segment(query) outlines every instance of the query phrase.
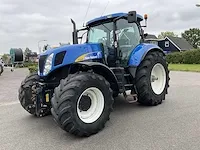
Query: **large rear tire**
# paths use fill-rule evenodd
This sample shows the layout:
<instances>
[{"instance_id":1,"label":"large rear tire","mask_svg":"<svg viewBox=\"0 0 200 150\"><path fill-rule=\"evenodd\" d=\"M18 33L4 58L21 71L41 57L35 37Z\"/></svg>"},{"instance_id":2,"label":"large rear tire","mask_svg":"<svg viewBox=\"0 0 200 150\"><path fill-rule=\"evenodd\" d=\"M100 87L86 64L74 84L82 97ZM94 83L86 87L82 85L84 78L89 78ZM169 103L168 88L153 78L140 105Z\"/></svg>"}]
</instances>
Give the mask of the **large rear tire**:
<instances>
[{"instance_id":1,"label":"large rear tire","mask_svg":"<svg viewBox=\"0 0 200 150\"><path fill-rule=\"evenodd\" d=\"M147 54L147 55L141 63L138 68L136 74L136 87L138 94L138 102L144 105L147 105L154 106L162 103L163 100L165 100L165 96L167 93L167 92L169 85L169 73L168 66L164 57L163 53L162 53L158 51L154 51Z\"/></svg>"},{"instance_id":2,"label":"large rear tire","mask_svg":"<svg viewBox=\"0 0 200 150\"><path fill-rule=\"evenodd\" d=\"M85 72L80 72L70 76L64 80L62 80L59 86L55 90L53 98L51 99L52 107L51 111L56 121L61 127L64 130L72 134L79 136L89 136L96 133L104 128L105 123L109 120L109 116L112 110L112 107L114 100L112 96L112 91L109 83L105 79L105 78L97 74L93 73Z\"/></svg>"}]
</instances>

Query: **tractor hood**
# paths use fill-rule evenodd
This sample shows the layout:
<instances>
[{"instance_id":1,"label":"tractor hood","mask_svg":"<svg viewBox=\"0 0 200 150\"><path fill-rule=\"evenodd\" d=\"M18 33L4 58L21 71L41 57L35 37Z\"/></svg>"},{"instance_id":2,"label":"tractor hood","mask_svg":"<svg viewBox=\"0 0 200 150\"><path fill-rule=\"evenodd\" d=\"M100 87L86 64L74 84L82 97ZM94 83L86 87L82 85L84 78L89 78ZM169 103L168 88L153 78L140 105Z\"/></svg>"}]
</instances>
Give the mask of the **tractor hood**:
<instances>
[{"instance_id":1,"label":"tractor hood","mask_svg":"<svg viewBox=\"0 0 200 150\"><path fill-rule=\"evenodd\" d=\"M68 45L53 49L48 50L41 54L40 53L39 62L39 75L41 76L45 76L56 69L64 66L70 64L77 62L93 59L101 59L102 57L102 49L100 44L98 43L84 43L86 44L82 44ZM43 73L45 69L45 67L49 69L48 73ZM51 66L46 67L46 62L51 63ZM48 58L52 57L51 58L51 59Z\"/></svg>"}]
</instances>

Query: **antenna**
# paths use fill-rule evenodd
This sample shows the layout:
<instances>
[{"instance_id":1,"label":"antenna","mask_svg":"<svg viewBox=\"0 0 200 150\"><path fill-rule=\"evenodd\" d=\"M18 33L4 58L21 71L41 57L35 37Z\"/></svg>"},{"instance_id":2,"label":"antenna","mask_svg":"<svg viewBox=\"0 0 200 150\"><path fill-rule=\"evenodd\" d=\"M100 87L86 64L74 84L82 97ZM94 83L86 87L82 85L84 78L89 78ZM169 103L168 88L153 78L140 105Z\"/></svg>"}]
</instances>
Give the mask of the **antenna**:
<instances>
[{"instance_id":1,"label":"antenna","mask_svg":"<svg viewBox=\"0 0 200 150\"><path fill-rule=\"evenodd\" d=\"M84 28L84 23L88 13L92 0L89 1L91 2L89 2L87 10L83 21L83 26Z\"/></svg>"},{"instance_id":2,"label":"antenna","mask_svg":"<svg viewBox=\"0 0 200 150\"><path fill-rule=\"evenodd\" d=\"M102 17L105 12L109 4L110 0L108 0L108 2L104 9L104 10L101 15Z\"/></svg>"}]
</instances>

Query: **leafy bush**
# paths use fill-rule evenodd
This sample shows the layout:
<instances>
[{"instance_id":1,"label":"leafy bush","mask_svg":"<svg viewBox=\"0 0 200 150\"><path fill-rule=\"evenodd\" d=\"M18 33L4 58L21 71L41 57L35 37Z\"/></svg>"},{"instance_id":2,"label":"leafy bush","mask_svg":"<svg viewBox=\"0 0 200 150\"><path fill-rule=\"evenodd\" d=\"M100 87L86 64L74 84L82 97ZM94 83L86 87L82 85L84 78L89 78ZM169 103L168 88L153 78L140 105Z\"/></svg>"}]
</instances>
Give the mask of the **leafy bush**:
<instances>
[{"instance_id":1,"label":"leafy bush","mask_svg":"<svg viewBox=\"0 0 200 150\"><path fill-rule=\"evenodd\" d=\"M37 63L27 62L25 62L24 65L24 67L34 66L38 64Z\"/></svg>"},{"instance_id":2,"label":"leafy bush","mask_svg":"<svg viewBox=\"0 0 200 150\"><path fill-rule=\"evenodd\" d=\"M176 52L168 54L166 58L168 63L175 64L200 64L200 50L187 50L189 51L181 52Z\"/></svg>"},{"instance_id":3,"label":"leafy bush","mask_svg":"<svg viewBox=\"0 0 200 150\"><path fill-rule=\"evenodd\" d=\"M175 64L179 63L183 63L183 58L182 53L178 52L173 52L175 53L171 53L166 56L166 59L168 63L172 63Z\"/></svg>"},{"instance_id":4,"label":"leafy bush","mask_svg":"<svg viewBox=\"0 0 200 150\"><path fill-rule=\"evenodd\" d=\"M28 62L24 62L23 67L24 67L28 68L30 73L33 73L38 71L38 63Z\"/></svg>"},{"instance_id":5,"label":"leafy bush","mask_svg":"<svg viewBox=\"0 0 200 150\"><path fill-rule=\"evenodd\" d=\"M37 65L33 65L28 67L30 73L33 73L38 71L38 66Z\"/></svg>"}]
</instances>

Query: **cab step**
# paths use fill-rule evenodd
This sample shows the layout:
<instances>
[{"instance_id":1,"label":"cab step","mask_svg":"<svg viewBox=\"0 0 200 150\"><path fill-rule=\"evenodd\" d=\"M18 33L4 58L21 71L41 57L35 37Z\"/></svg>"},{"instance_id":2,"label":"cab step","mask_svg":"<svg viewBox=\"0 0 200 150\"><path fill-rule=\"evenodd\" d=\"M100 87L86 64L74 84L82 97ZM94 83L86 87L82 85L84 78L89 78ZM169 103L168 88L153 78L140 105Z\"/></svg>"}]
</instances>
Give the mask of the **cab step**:
<instances>
[{"instance_id":1,"label":"cab step","mask_svg":"<svg viewBox=\"0 0 200 150\"><path fill-rule=\"evenodd\" d=\"M127 95L125 98L125 100L129 103L134 103L138 101L138 97L137 94L130 94L132 95Z\"/></svg>"},{"instance_id":2,"label":"cab step","mask_svg":"<svg viewBox=\"0 0 200 150\"><path fill-rule=\"evenodd\" d=\"M126 91L123 93L126 101L129 103L134 103L138 101L138 97L137 94L133 93L129 90L130 91Z\"/></svg>"}]
</instances>

